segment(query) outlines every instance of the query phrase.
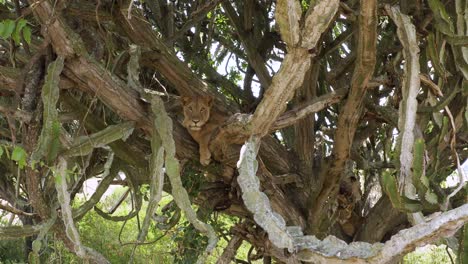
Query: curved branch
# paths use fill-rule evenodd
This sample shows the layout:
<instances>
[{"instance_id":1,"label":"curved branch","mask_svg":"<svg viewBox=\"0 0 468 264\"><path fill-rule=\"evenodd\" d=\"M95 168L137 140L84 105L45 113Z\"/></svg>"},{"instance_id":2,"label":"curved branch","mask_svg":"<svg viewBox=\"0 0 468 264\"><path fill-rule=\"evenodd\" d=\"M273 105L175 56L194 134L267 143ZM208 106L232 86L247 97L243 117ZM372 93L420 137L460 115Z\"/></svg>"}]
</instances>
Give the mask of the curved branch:
<instances>
[{"instance_id":1,"label":"curved branch","mask_svg":"<svg viewBox=\"0 0 468 264\"><path fill-rule=\"evenodd\" d=\"M134 187L135 207L133 211L127 215L121 216L112 216L102 211L102 210L95 206L94 209L98 215L99 214L102 217L108 220L115 221L126 221L136 216L140 211L142 204L142 196L137 188Z\"/></svg>"},{"instance_id":2,"label":"curved branch","mask_svg":"<svg viewBox=\"0 0 468 264\"><path fill-rule=\"evenodd\" d=\"M101 181L95 191L92 195L90 199L73 212L73 217L75 221L79 221L82 217L98 203L103 195L107 190L110 185L118 172L118 171L111 167L113 160L113 154L111 151L104 167L104 170Z\"/></svg>"},{"instance_id":3,"label":"curved branch","mask_svg":"<svg viewBox=\"0 0 468 264\"><path fill-rule=\"evenodd\" d=\"M436 217L431 220L400 231L384 244L379 243L371 244L363 242L354 242L349 245L342 241L331 236L322 241L318 240L313 236L305 237L302 243L304 248L297 256L303 261L321 263L341 263L345 264L352 263L377 263L375 264L391 263L397 260L402 256L420 246L424 246L441 238L451 236L468 221L468 204L462 206L444 213Z\"/></svg>"},{"instance_id":4,"label":"curved branch","mask_svg":"<svg viewBox=\"0 0 468 264\"><path fill-rule=\"evenodd\" d=\"M28 213L11 206L4 204L0 203L0 210L6 211L8 212L16 215L29 216L29 217L37 215L34 213Z\"/></svg>"}]
</instances>

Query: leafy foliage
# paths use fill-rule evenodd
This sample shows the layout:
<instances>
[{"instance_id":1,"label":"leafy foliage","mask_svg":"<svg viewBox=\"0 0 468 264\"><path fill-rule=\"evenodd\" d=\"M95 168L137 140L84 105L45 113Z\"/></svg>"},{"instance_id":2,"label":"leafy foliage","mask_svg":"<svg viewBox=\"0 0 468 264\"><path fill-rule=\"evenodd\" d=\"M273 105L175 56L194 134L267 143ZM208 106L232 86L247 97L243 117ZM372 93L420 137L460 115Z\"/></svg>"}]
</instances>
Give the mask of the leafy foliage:
<instances>
[{"instance_id":1,"label":"leafy foliage","mask_svg":"<svg viewBox=\"0 0 468 264\"><path fill-rule=\"evenodd\" d=\"M17 21L16 21L9 19L4 20L0 22L0 37L4 39L13 39L15 43L19 45L21 41L21 37L24 37L26 43L30 44L31 42L31 29L27 24L27 20L21 18Z\"/></svg>"}]
</instances>

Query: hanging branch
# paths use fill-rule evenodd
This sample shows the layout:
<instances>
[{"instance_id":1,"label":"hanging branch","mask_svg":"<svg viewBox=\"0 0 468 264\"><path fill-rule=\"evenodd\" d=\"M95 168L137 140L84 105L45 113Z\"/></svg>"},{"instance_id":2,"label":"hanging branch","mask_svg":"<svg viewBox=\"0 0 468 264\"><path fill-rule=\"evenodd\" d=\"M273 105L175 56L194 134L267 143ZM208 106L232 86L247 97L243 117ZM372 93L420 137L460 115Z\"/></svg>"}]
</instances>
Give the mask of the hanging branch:
<instances>
[{"instance_id":1,"label":"hanging branch","mask_svg":"<svg viewBox=\"0 0 468 264\"><path fill-rule=\"evenodd\" d=\"M414 135L417 108L418 104L416 98L420 88L420 81L419 74L420 70L419 59L419 51L415 28L408 16L401 13L398 7L390 7L388 4L385 8L387 12L397 26L397 33L403 47L403 54L405 59L404 70L404 76L402 88L402 98L399 109L399 119L398 126L400 134L398 139L399 159L400 166L399 171L399 191L409 198L414 199L416 198L414 187L412 183L412 175Z\"/></svg>"},{"instance_id":2,"label":"hanging branch","mask_svg":"<svg viewBox=\"0 0 468 264\"><path fill-rule=\"evenodd\" d=\"M132 251L129 263L132 263L136 248L140 244L144 244L152 218L155 213L162 196L163 185L164 181L164 148L161 143L161 139L157 130L159 124L154 119L153 124L153 130L151 143L152 152L150 166L150 173L151 177L150 182L150 196L143 224ZM131 88L141 93L143 92L143 88L139 80L140 68L139 62L141 54L139 45L130 45L130 59L127 68L128 75L126 80Z\"/></svg>"},{"instance_id":3,"label":"hanging branch","mask_svg":"<svg viewBox=\"0 0 468 264\"><path fill-rule=\"evenodd\" d=\"M59 156L55 172L54 170L55 181L55 185L57 192L57 197L60 204L61 210L61 217L65 226L65 230L66 236L73 245L74 246L73 250L75 254L79 257L86 260L90 260L96 263L111 263L103 257L100 253L90 248L86 247L81 244L80 237L79 233L75 226L72 213L70 197L68 190L67 178L69 177L69 173L67 167L67 161L63 157Z\"/></svg>"},{"instance_id":4,"label":"hanging branch","mask_svg":"<svg viewBox=\"0 0 468 264\"><path fill-rule=\"evenodd\" d=\"M118 171L111 171L111 167L114 159L114 153L109 151L109 155L105 164L104 165L104 170L101 175L101 179L102 179L94 192L90 198L77 209L73 212L73 216L75 221L79 221L84 215L96 205L107 190L110 185L115 177Z\"/></svg>"},{"instance_id":5,"label":"hanging branch","mask_svg":"<svg viewBox=\"0 0 468 264\"><path fill-rule=\"evenodd\" d=\"M74 245L74 252L81 258L85 259L86 255L85 251L81 243L79 234L74 224L70 202L70 197L68 191L67 178L69 177L67 169L67 161L62 157L58 157L58 164L56 165L55 178L55 185L57 192L57 197L61 207L61 213L64 224L67 237Z\"/></svg>"},{"instance_id":6,"label":"hanging branch","mask_svg":"<svg viewBox=\"0 0 468 264\"><path fill-rule=\"evenodd\" d=\"M43 115L43 126L36 147L31 155L31 161L38 161L45 156L47 161L54 160L60 148L59 137L61 125L58 119L57 104L59 97L59 91L58 84L60 79L60 75L64 66L64 58L59 56L57 59L48 66L46 79L42 89L42 93L41 95L44 106Z\"/></svg>"},{"instance_id":7,"label":"hanging branch","mask_svg":"<svg viewBox=\"0 0 468 264\"><path fill-rule=\"evenodd\" d=\"M171 193L179 208L180 208L184 211L187 218L192 225L199 231L208 236L208 244L204 254L198 258L197 263L204 263L207 255L211 253L216 246L218 239L212 227L208 224L204 223L198 219L196 213L191 206L191 203L187 191L183 186L180 176L180 164L176 157L175 143L172 135L173 131L172 124L172 120L168 115L164 107L164 103L160 98L155 96L152 100L152 111L156 117L154 123L157 124L156 128L162 142L162 145L165 151L165 168L171 184L172 189Z\"/></svg>"},{"instance_id":8,"label":"hanging branch","mask_svg":"<svg viewBox=\"0 0 468 264\"><path fill-rule=\"evenodd\" d=\"M285 221L282 216L272 211L270 202L266 194L260 191L260 182L256 174L258 167L258 163L256 159L259 146L260 138L258 137L252 137L242 147L238 164L239 175L237 180L242 191L242 198L246 207L253 215L255 222L267 232L269 236L269 240L276 246L280 248L287 248L291 253L293 250L293 237L287 233Z\"/></svg>"}]
</instances>

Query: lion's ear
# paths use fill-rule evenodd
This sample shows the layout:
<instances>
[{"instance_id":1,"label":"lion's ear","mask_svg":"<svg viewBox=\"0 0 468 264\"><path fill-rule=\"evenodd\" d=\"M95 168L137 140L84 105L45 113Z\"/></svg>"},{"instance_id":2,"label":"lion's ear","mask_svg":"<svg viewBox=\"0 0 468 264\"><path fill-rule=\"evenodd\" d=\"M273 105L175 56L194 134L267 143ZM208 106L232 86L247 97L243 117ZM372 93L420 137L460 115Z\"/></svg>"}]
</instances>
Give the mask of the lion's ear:
<instances>
[{"instance_id":1,"label":"lion's ear","mask_svg":"<svg viewBox=\"0 0 468 264\"><path fill-rule=\"evenodd\" d=\"M208 106L211 107L213 103L213 98L214 100L213 96L209 95L205 96L204 98Z\"/></svg>"},{"instance_id":2,"label":"lion's ear","mask_svg":"<svg viewBox=\"0 0 468 264\"><path fill-rule=\"evenodd\" d=\"M182 96L180 99L183 106L185 106L191 102L192 98L188 96Z\"/></svg>"}]
</instances>

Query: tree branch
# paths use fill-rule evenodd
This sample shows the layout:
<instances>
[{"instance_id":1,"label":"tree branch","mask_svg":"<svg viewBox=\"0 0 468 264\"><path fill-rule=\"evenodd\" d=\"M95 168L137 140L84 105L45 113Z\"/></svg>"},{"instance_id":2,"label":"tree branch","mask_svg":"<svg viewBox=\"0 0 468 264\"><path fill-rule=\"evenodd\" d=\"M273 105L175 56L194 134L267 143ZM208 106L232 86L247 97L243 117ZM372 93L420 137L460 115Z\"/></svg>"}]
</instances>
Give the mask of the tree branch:
<instances>
[{"instance_id":1,"label":"tree branch","mask_svg":"<svg viewBox=\"0 0 468 264\"><path fill-rule=\"evenodd\" d=\"M322 241L313 236L304 236L300 227L287 227L282 217L272 211L268 197L260 189L260 182L256 175L258 164L256 158L259 145L259 138L252 137L242 148L238 165L239 171L238 183L242 191L242 197L246 206L252 213L256 223L268 233L268 238L274 246L280 249L287 249L291 252L299 252L291 257L307 262L324 263L387 263L398 260L402 255L411 251L416 247L425 245L443 237L451 236L468 221L468 204L459 207L434 217L430 220L401 231L384 244L379 243L371 244L364 242L354 242L349 244L333 236L329 236Z\"/></svg>"},{"instance_id":2,"label":"tree branch","mask_svg":"<svg viewBox=\"0 0 468 264\"><path fill-rule=\"evenodd\" d=\"M324 109L328 106L332 104L340 102L345 96L347 89L341 89L313 99L310 101L297 106L293 109L285 112L275 121L270 129L272 131L287 127L306 117L311 114L318 112Z\"/></svg>"},{"instance_id":3,"label":"tree branch","mask_svg":"<svg viewBox=\"0 0 468 264\"><path fill-rule=\"evenodd\" d=\"M256 43L251 32L246 32L242 24L241 20L234 9L232 5L229 1L224 1L222 5L235 29L236 29L243 46L247 55L248 61L254 70L260 82L263 87L269 87L271 83L271 77L265 65L265 60L258 51Z\"/></svg>"},{"instance_id":4,"label":"tree branch","mask_svg":"<svg viewBox=\"0 0 468 264\"><path fill-rule=\"evenodd\" d=\"M229 264L234 258L236 254L238 249L241 245L243 240L242 240L239 236L233 235L227 246L225 248L222 254L217 261L216 264Z\"/></svg>"},{"instance_id":5,"label":"tree branch","mask_svg":"<svg viewBox=\"0 0 468 264\"><path fill-rule=\"evenodd\" d=\"M199 256L197 263L203 263L208 255L211 254L217 243L218 239L214 230L210 225L202 222L197 216L191 205L190 199L186 190L183 186L180 176L180 165L175 155L176 153L175 145L172 133L172 120L166 113L162 100L158 97L153 97L152 102L152 110L155 117L156 130L152 133L158 133L160 140L165 152L165 169L170 181L172 189L171 193L178 207L184 211L187 219L196 229L204 234L208 237L208 244L203 255Z\"/></svg>"},{"instance_id":6,"label":"tree branch","mask_svg":"<svg viewBox=\"0 0 468 264\"><path fill-rule=\"evenodd\" d=\"M121 27L125 32L127 37L134 43L142 47L143 50L148 49L152 51L151 56L143 56L142 58L144 63L163 75L181 95L185 95L189 96L194 95L205 95L209 93L216 96L217 104L214 105L216 109L224 113L233 112L235 109L218 96L216 90L212 89L195 74L191 71L189 67L176 56L158 37L156 33L152 28L150 24L146 22L146 18L142 16L138 10L133 10L131 19L127 19L125 10L121 10L114 15L114 22Z\"/></svg>"},{"instance_id":7,"label":"tree branch","mask_svg":"<svg viewBox=\"0 0 468 264\"><path fill-rule=\"evenodd\" d=\"M11 206L4 204L0 203L0 210L6 211L11 213L14 214L24 216L29 216L29 217L37 215L34 213L28 213Z\"/></svg>"},{"instance_id":8,"label":"tree branch","mask_svg":"<svg viewBox=\"0 0 468 264\"><path fill-rule=\"evenodd\" d=\"M28 225L24 225L22 226L18 226L0 227L0 237L2 240L7 239L16 239L24 237L31 236L35 235L39 233L41 228L41 225L34 226Z\"/></svg>"},{"instance_id":9,"label":"tree branch","mask_svg":"<svg viewBox=\"0 0 468 264\"><path fill-rule=\"evenodd\" d=\"M184 35L188 30L196 24L200 22L205 18L208 13L208 12L217 7L217 6L220 2L225 0L211 0L207 2L202 6L193 12L192 13L190 18L185 21L184 25L181 26L180 29L171 36L166 40L164 40L168 43L172 43L173 42Z\"/></svg>"},{"instance_id":10,"label":"tree branch","mask_svg":"<svg viewBox=\"0 0 468 264\"><path fill-rule=\"evenodd\" d=\"M286 230L286 223L282 216L274 212L271 207L270 201L266 195L266 194L260 191L260 182L256 174L258 168L257 155L260 139L257 137L252 137L242 147L238 165L239 175L237 180L242 191L242 196L244 203L248 210L252 213L256 223L268 233L269 239L276 247L283 248L287 248L290 252L293 251L293 238Z\"/></svg>"},{"instance_id":11,"label":"tree branch","mask_svg":"<svg viewBox=\"0 0 468 264\"><path fill-rule=\"evenodd\" d=\"M308 216L309 224L315 234L321 229L321 222L327 215L328 206L326 204L329 198L334 196L338 191L340 179L346 163L349 157L358 122L361 116L367 85L372 76L374 69L376 60L377 20L377 5L376 0L362 0L359 21L359 33L357 53L357 59L352 79L351 88L346 102L338 118L334 141L335 142L332 155L332 163L327 170L322 188L313 206L309 209Z\"/></svg>"},{"instance_id":12,"label":"tree branch","mask_svg":"<svg viewBox=\"0 0 468 264\"><path fill-rule=\"evenodd\" d=\"M279 71L274 77L268 90L265 92L264 97L258 106L253 116L251 123L253 135L258 135L262 136L268 133L270 128L280 114L285 110L287 102L292 98L296 89L302 85L305 75L310 67L311 60L310 59L311 55L308 50L314 47L309 45L307 49L290 46L288 54L285 57ZM305 28L316 27L322 29L321 33L326 29L331 22L331 19L338 9L338 1L321 1L316 5L324 8L314 9L310 16L320 17L319 21L309 19L309 23L314 22L318 24L311 25L307 24ZM317 42L321 34L317 34L315 39L309 39L310 45ZM282 20L279 16L287 14L277 9L277 19ZM303 36L309 32L302 31L301 33Z\"/></svg>"},{"instance_id":13,"label":"tree branch","mask_svg":"<svg viewBox=\"0 0 468 264\"><path fill-rule=\"evenodd\" d=\"M413 163L414 131L416 124L416 115L418 104L416 98L420 88L420 81L419 74L420 70L419 59L419 49L417 41L416 32L415 28L408 16L401 13L398 7L391 7L388 5L385 7L387 12L397 26L397 33L403 48L403 53L405 61L404 68L404 76L402 88L402 101L400 102L398 127L400 134L397 145L399 156L399 186L400 192L409 198L416 199L416 196L412 182L413 172Z\"/></svg>"},{"instance_id":14,"label":"tree branch","mask_svg":"<svg viewBox=\"0 0 468 264\"><path fill-rule=\"evenodd\" d=\"M402 256L418 247L426 245L438 240L442 237L447 237L451 236L468 221L468 203L457 208L438 215L431 220L400 231L384 244L379 243L371 244L363 242L354 242L349 245L342 241L329 235L325 240L321 241L312 236L305 236L298 247L303 249L297 255L300 260L308 262L338 264L348 264L355 263L359 264L370 263L382 264L387 263L392 263L399 260Z\"/></svg>"}]
</instances>

